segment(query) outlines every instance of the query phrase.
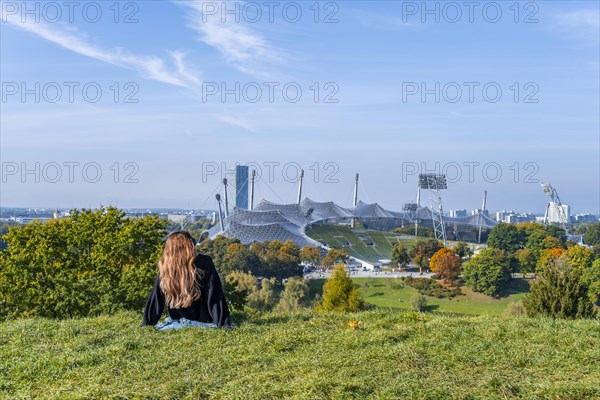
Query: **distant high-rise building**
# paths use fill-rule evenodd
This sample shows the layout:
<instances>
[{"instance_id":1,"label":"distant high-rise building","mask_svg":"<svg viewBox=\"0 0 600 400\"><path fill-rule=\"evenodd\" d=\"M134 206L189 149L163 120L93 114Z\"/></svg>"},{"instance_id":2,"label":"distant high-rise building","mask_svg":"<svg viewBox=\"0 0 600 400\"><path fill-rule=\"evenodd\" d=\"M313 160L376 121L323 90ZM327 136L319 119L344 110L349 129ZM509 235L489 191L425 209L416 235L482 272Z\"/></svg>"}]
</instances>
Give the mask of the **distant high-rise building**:
<instances>
[{"instance_id":1,"label":"distant high-rise building","mask_svg":"<svg viewBox=\"0 0 600 400\"><path fill-rule=\"evenodd\" d=\"M573 218L574 222L577 223L594 223L598 221L598 217L596 215L589 213L586 213L582 214L576 214Z\"/></svg>"},{"instance_id":2,"label":"distant high-rise building","mask_svg":"<svg viewBox=\"0 0 600 400\"><path fill-rule=\"evenodd\" d=\"M467 215L467 211L464 209L457 209L453 210L450 210L449 215L450 217L455 218L462 217L466 217Z\"/></svg>"},{"instance_id":3,"label":"distant high-rise building","mask_svg":"<svg viewBox=\"0 0 600 400\"><path fill-rule=\"evenodd\" d=\"M507 211L504 210L496 212L496 221L500 222L504 222L506 216L515 213L512 211Z\"/></svg>"},{"instance_id":4,"label":"distant high-rise building","mask_svg":"<svg viewBox=\"0 0 600 400\"><path fill-rule=\"evenodd\" d=\"M235 184L234 188L235 192L235 207L243 209L248 209L248 202L249 182L248 178L249 176L249 167L244 165L237 165L235 171Z\"/></svg>"},{"instance_id":5,"label":"distant high-rise building","mask_svg":"<svg viewBox=\"0 0 600 400\"><path fill-rule=\"evenodd\" d=\"M486 216L489 216L489 212L486 208L486 210L478 209L474 209L471 211L471 215L477 215L481 213L482 214Z\"/></svg>"}]
</instances>

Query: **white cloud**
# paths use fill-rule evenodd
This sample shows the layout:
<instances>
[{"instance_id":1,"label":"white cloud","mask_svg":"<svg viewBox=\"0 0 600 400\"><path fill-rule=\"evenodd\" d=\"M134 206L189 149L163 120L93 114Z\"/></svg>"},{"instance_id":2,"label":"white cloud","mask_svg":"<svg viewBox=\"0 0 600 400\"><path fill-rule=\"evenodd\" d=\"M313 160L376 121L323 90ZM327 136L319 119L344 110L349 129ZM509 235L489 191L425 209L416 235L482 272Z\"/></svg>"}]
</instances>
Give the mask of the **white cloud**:
<instances>
[{"instance_id":1,"label":"white cloud","mask_svg":"<svg viewBox=\"0 0 600 400\"><path fill-rule=\"evenodd\" d=\"M253 30L236 22L231 16L223 22L220 13L213 15L205 14L207 1L176 1L175 3L184 7L188 10L187 17L189 27L200 35L200 40L206 44L218 50L227 61L235 66L235 68L244 73L255 76L268 76L265 67L267 63L280 62L282 58L279 52L265 39ZM216 3L210 2L211 6L223 7L224 2Z\"/></svg>"},{"instance_id":2,"label":"white cloud","mask_svg":"<svg viewBox=\"0 0 600 400\"><path fill-rule=\"evenodd\" d=\"M597 42L600 40L600 11L597 9L582 9L559 13L560 14L555 15L556 28L561 31L565 32L576 37Z\"/></svg>"},{"instance_id":3,"label":"white cloud","mask_svg":"<svg viewBox=\"0 0 600 400\"><path fill-rule=\"evenodd\" d=\"M229 116L221 115L217 115L218 119L226 123L235 127L241 128L250 132L255 133L256 131L253 127L246 123L235 118Z\"/></svg>"},{"instance_id":4,"label":"white cloud","mask_svg":"<svg viewBox=\"0 0 600 400\"><path fill-rule=\"evenodd\" d=\"M19 19L7 18L7 22L13 26L31 33L73 52L107 63L141 72L147 78L182 87L189 87L199 84L200 80L194 71L185 65L184 60L185 52L175 51L169 53L173 66L169 66L165 60L159 57L153 56L137 55L126 51L121 48L109 50L95 46L87 41L84 35L75 28L55 28L41 23L23 22Z\"/></svg>"}]
</instances>

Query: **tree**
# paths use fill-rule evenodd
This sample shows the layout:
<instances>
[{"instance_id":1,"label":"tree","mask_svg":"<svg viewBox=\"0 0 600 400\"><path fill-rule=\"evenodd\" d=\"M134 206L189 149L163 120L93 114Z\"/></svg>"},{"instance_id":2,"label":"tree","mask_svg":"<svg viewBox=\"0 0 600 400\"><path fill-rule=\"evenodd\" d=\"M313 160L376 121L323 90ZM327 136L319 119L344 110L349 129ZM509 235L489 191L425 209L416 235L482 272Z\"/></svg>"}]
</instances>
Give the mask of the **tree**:
<instances>
[{"instance_id":1,"label":"tree","mask_svg":"<svg viewBox=\"0 0 600 400\"><path fill-rule=\"evenodd\" d=\"M594 259L600 259L600 243L596 243L598 244L593 245L591 249Z\"/></svg>"},{"instance_id":2,"label":"tree","mask_svg":"<svg viewBox=\"0 0 600 400\"><path fill-rule=\"evenodd\" d=\"M587 248L577 245L569 247L566 251L566 256L570 265L574 267L579 268L583 270L591 267L593 260L593 255L592 251Z\"/></svg>"},{"instance_id":3,"label":"tree","mask_svg":"<svg viewBox=\"0 0 600 400\"><path fill-rule=\"evenodd\" d=\"M600 244L600 222L599 222L589 226L585 234L584 235L584 243L588 245L593 246L599 244Z\"/></svg>"},{"instance_id":4,"label":"tree","mask_svg":"<svg viewBox=\"0 0 600 400\"><path fill-rule=\"evenodd\" d=\"M222 269L222 263L228 248L232 244L241 242L238 239L228 238L222 235L218 235L215 239L206 239L200 243L197 247L198 251L203 254L210 256L213 260L214 265L218 272L223 274L224 276L227 275Z\"/></svg>"},{"instance_id":5,"label":"tree","mask_svg":"<svg viewBox=\"0 0 600 400\"><path fill-rule=\"evenodd\" d=\"M453 249L458 256L462 258L469 258L473 255L473 251L469 245L465 242L457 242Z\"/></svg>"},{"instance_id":6,"label":"tree","mask_svg":"<svg viewBox=\"0 0 600 400\"><path fill-rule=\"evenodd\" d=\"M544 249L548 249L559 248L564 249L565 247L559 239L553 236L547 235L543 240L541 244L543 250Z\"/></svg>"},{"instance_id":7,"label":"tree","mask_svg":"<svg viewBox=\"0 0 600 400\"><path fill-rule=\"evenodd\" d=\"M124 212L112 207L94 210L72 210L69 218L29 223L16 229L11 228L3 238L9 246L0 252L0 317L37 316L56 318L88 316L110 313L123 309L139 310L146 300L157 274L157 263L163 248L166 222L154 216L132 219L126 217Z\"/></svg>"},{"instance_id":8,"label":"tree","mask_svg":"<svg viewBox=\"0 0 600 400\"><path fill-rule=\"evenodd\" d=\"M532 231L529 231L526 241L525 249L526 248L532 251L540 251L545 249L542 243L547 236L546 232L541 227Z\"/></svg>"},{"instance_id":9,"label":"tree","mask_svg":"<svg viewBox=\"0 0 600 400\"><path fill-rule=\"evenodd\" d=\"M284 282L284 289L281 295L280 300L277 306L277 311L287 312L296 311L307 305L305 300L308 298L309 287L306 280L300 277L293 277Z\"/></svg>"},{"instance_id":10,"label":"tree","mask_svg":"<svg viewBox=\"0 0 600 400\"><path fill-rule=\"evenodd\" d=\"M548 316L554 318L565 318L569 319L584 318L593 318L596 314L593 304L588 295L588 285L581 277L581 269L570 266L565 256L559 259L549 259L547 264L543 265L536 280L531 286L530 291L523 297L523 304L529 316Z\"/></svg>"},{"instance_id":11,"label":"tree","mask_svg":"<svg viewBox=\"0 0 600 400\"><path fill-rule=\"evenodd\" d=\"M249 293L257 286L256 278L250 274L240 271L231 271L225 278L223 285L224 294L230 306L236 310L243 311L247 301ZM254 285L248 283L253 281Z\"/></svg>"},{"instance_id":12,"label":"tree","mask_svg":"<svg viewBox=\"0 0 600 400\"><path fill-rule=\"evenodd\" d=\"M343 250L338 249L334 248L331 248L323 259L322 263L323 265L328 267L332 266L337 262L343 261L344 260L348 257L348 253Z\"/></svg>"},{"instance_id":13,"label":"tree","mask_svg":"<svg viewBox=\"0 0 600 400\"><path fill-rule=\"evenodd\" d=\"M429 265L429 261L432 256L439 250L444 247L443 244L435 239L427 238L429 239L417 239L414 244L411 248L409 254L415 264L419 266L420 273L422 273L424 267Z\"/></svg>"},{"instance_id":14,"label":"tree","mask_svg":"<svg viewBox=\"0 0 600 400\"><path fill-rule=\"evenodd\" d=\"M267 241L260 243L254 243L250 246L250 250L256 254L261 261L261 267L257 274L266 277L274 277L281 280L294 276L301 276L303 268L300 264L300 250L298 246L291 241L282 242L280 241Z\"/></svg>"},{"instance_id":15,"label":"tree","mask_svg":"<svg viewBox=\"0 0 600 400\"><path fill-rule=\"evenodd\" d=\"M312 265L318 265L321 261L321 257L319 249L313 246L306 245L301 248L300 257L301 261L306 262Z\"/></svg>"},{"instance_id":16,"label":"tree","mask_svg":"<svg viewBox=\"0 0 600 400\"><path fill-rule=\"evenodd\" d=\"M597 305L600 305L600 259L596 259L592 264L592 266L582 271L582 279L588 286L588 293L591 300L593 302Z\"/></svg>"},{"instance_id":17,"label":"tree","mask_svg":"<svg viewBox=\"0 0 600 400\"><path fill-rule=\"evenodd\" d=\"M461 273L462 266L460 257L454 253L454 251L450 249L442 248L432 256L430 263L430 268L439 278L444 280L447 283L456 281Z\"/></svg>"},{"instance_id":18,"label":"tree","mask_svg":"<svg viewBox=\"0 0 600 400\"><path fill-rule=\"evenodd\" d=\"M517 260L518 264L517 271L524 274L529 273L534 273L536 269L536 264L539 256L538 252L527 249L520 249L515 252L515 256Z\"/></svg>"},{"instance_id":19,"label":"tree","mask_svg":"<svg viewBox=\"0 0 600 400\"><path fill-rule=\"evenodd\" d=\"M246 246L240 243L233 243L227 247L221 263L220 272L225 275L235 270L247 272L255 274L261 270L260 260L257 255Z\"/></svg>"},{"instance_id":20,"label":"tree","mask_svg":"<svg viewBox=\"0 0 600 400\"><path fill-rule=\"evenodd\" d=\"M481 292L491 296L498 295L506 286L510 280L511 276L512 268L509 257L503 250L493 248L484 250L469 261L464 266L462 274L463 279L468 287L477 292Z\"/></svg>"},{"instance_id":21,"label":"tree","mask_svg":"<svg viewBox=\"0 0 600 400\"><path fill-rule=\"evenodd\" d=\"M512 253L523 247L523 234L516 226L512 224L500 223L491 230L487 242L489 247L503 250L508 253Z\"/></svg>"},{"instance_id":22,"label":"tree","mask_svg":"<svg viewBox=\"0 0 600 400\"><path fill-rule=\"evenodd\" d=\"M261 311L268 311L272 309L277 300L275 292L276 278L263 278L260 283L254 275L241 271L234 271L226 276L226 282L235 285L235 290L239 293L234 293L235 297L244 297L244 304L253 309Z\"/></svg>"},{"instance_id":23,"label":"tree","mask_svg":"<svg viewBox=\"0 0 600 400\"><path fill-rule=\"evenodd\" d=\"M260 311L270 311L275 305L277 301L275 290L276 280L273 276L273 278L263 278L261 281L261 285L260 289L251 293L248 298L248 305Z\"/></svg>"},{"instance_id":24,"label":"tree","mask_svg":"<svg viewBox=\"0 0 600 400\"><path fill-rule=\"evenodd\" d=\"M335 267L331 276L326 282L323 288L323 297L321 302L317 304L315 310L320 311L352 312L360 310L363 306L363 302L359 288L353 284L351 279L347 276L343 263L338 263Z\"/></svg>"},{"instance_id":25,"label":"tree","mask_svg":"<svg viewBox=\"0 0 600 400\"><path fill-rule=\"evenodd\" d=\"M562 227L553 225L548 225L544 228L547 234L547 235L555 238L559 240L560 244L560 248L566 248L567 238L565 231Z\"/></svg>"},{"instance_id":26,"label":"tree","mask_svg":"<svg viewBox=\"0 0 600 400\"><path fill-rule=\"evenodd\" d=\"M566 251L563 249L558 248L554 249L541 250L536 266L536 272L540 271L552 260L556 260L562 256Z\"/></svg>"},{"instance_id":27,"label":"tree","mask_svg":"<svg viewBox=\"0 0 600 400\"><path fill-rule=\"evenodd\" d=\"M415 264L419 267L419 270L422 275L423 272L423 268L426 264L427 266L428 259L426 255L425 249L422 247L416 247L415 245L414 249L412 259Z\"/></svg>"},{"instance_id":28,"label":"tree","mask_svg":"<svg viewBox=\"0 0 600 400\"><path fill-rule=\"evenodd\" d=\"M405 246L401 243L396 243L392 249L391 256L391 260L394 265L404 267L410 262L410 258L407 250Z\"/></svg>"}]
</instances>

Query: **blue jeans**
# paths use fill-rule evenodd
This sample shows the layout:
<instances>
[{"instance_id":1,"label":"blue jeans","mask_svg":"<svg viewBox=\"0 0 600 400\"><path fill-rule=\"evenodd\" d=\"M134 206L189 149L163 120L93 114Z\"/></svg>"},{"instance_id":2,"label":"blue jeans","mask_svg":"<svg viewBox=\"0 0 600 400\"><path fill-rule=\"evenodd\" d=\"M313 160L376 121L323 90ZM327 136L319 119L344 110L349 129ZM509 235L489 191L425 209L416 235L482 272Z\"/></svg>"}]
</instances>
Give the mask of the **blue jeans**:
<instances>
[{"instance_id":1,"label":"blue jeans","mask_svg":"<svg viewBox=\"0 0 600 400\"><path fill-rule=\"evenodd\" d=\"M174 320L168 316L163 323L159 323L155 325L155 329L156 328L162 331L167 330L171 330L171 329L175 330L184 328L189 327L199 327L212 329L216 329L217 325L213 323L207 323L191 320L184 318L178 320Z\"/></svg>"}]
</instances>

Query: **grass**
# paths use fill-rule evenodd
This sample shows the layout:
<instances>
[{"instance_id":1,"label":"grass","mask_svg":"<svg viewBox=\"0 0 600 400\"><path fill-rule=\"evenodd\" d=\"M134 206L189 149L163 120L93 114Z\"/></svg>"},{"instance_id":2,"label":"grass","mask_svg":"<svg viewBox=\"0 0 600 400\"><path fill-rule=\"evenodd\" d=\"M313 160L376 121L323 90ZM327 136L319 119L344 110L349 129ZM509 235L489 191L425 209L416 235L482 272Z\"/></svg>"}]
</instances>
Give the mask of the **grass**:
<instances>
[{"instance_id":1,"label":"grass","mask_svg":"<svg viewBox=\"0 0 600 400\"><path fill-rule=\"evenodd\" d=\"M514 279L505 294L498 299L474 292L463 286L464 295L455 297L451 299L440 299L427 296L428 311L434 311L463 314L500 314L505 311L509 303L520 301L529 288L528 281L521 279ZM404 309L410 309L410 299L418 293L416 289L403 285L401 280L396 278L353 278L353 282L360 287L363 297L366 302L380 307ZM321 292L325 280L310 280L312 296Z\"/></svg>"},{"instance_id":2,"label":"grass","mask_svg":"<svg viewBox=\"0 0 600 400\"><path fill-rule=\"evenodd\" d=\"M61 399L340 399L388 399L405 398L440 399L510 398L591 399L600 396L600 324L597 320L563 321L497 316L453 316L379 310L352 314L316 314L309 311L285 315L269 314L247 320L238 319L238 328L232 331L193 329L162 333L151 328L140 328L141 314L132 312L75 320L24 319L0 323L0 397L8 399L38 398ZM364 329L349 330L349 320L363 321Z\"/></svg>"},{"instance_id":3,"label":"grass","mask_svg":"<svg viewBox=\"0 0 600 400\"><path fill-rule=\"evenodd\" d=\"M371 230L357 229L353 229L347 226L335 225L312 225L306 230L307 235L313 239L327 243L327 245L343 249L351 256L367 261L376 262L381 259L390 259L393 245L399 241L407 245L411 245L415 240L404 238L400 239L397 235L393 233ZM367 242L372 242L375 246L366 246Z\"/></svg>"}]
</instances>

